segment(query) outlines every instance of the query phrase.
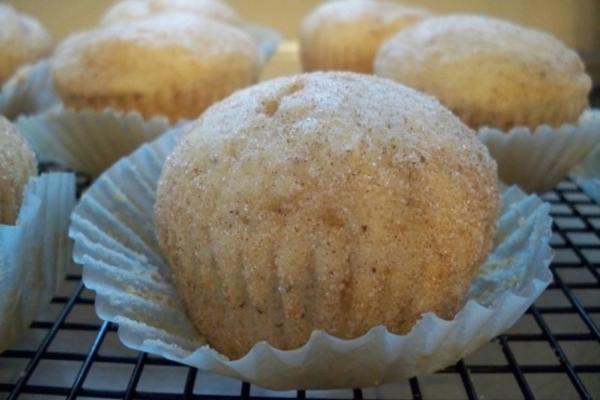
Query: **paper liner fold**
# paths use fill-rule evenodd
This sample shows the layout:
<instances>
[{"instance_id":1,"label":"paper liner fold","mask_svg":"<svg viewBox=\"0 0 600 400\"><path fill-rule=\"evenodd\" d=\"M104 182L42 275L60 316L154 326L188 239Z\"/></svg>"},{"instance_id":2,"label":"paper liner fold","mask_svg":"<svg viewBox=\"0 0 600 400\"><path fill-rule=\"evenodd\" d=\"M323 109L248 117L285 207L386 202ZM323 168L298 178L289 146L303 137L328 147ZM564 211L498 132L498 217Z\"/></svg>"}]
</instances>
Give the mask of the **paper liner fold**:
<instances>
[{"instance_id":1,"label":"paper liner fold","mask_svg":"<svg viewBox=\"0 0 600 400\"><path fill-rule=\"evenodd\" d=\"M60 108L40 115L19 118L16 124L20 132L26 139L40 161L46 161L55 162L77 171L84 172L92 176L96 176L120 158L128 154L145 142L151 141L157 137L169 127L169 121L163 117L154 117L146 120L137 112L119 112L109 109L102 112L91 110L78 111Z\"/></svg>"},{"instance_id":2,"label":"paper liner fold","mask_svg":"<svg viewBox=\"0 0 600 400\"><path fill-rule=\"evenodd\" d=\"M60 101L54 89L50 76L50 64L48 59L32 64L26 65L20 68L11 79L4 84L0 91L0 113L9 119L14 119L21 115L31 115L40 113L57 106L60 105Z\"/></svg>"},{"instance_id":3,"label":"paper liner fold","mask_svg":"<svg viewBox=\"0 0 600 400\"><path fill-rule=\"evenodd\" d=\"M541 126L533 131L525 127L516 127L507 132L491 128L483 128L479 130L478 137L487 146L490 153L498 164L498 173L501 180L508 184L516 184L526 191L530 192L543 193L551 189L566 177L573 168L584 160L596 145L600 143L600 110L586 110L576 124L565 124L559 127Z\"/></svg>"},{"instance_id":4,"label":"paper liner fold","mask_svg":"<svg viewBox=\"0 0 600 400\"><path fill-rule=\"evenodd\" d=\"M0 352L6 349L26 329L40 311L49 303L59 284L63 280L66 269L71 262L72 245L67 235L70 214L75 204L75 175L64 173L49 173L30 179L25 191L23 203L15 225L0 225L0 302Z\"/></svg>"},{"instance_id":5,"label":"paper liner fold","mask_svg":"<svg viewBox=\"0 0 600 400\"><path fill-rule=\"evenodd\" d=\"M573 170L571 176L588 196L589 196L595 201L600 204L600 146L599 144L584 161Z\"/></svg>"},{"instance_id":6,"label":"paper liner fold","mask_svg":"<svg viewBox=\"0 0 600 400\"><path fill-rule=\"evenodd\" d=\"M263 64L266 64L271 57L275 54L282 40L282 35L277 31L266 26L249 23L245 23L239 27L248 34L252 38L256 45L259 53L260 59Z\"/></svg>"},{"instance_id":7,"label":"paper liner fold","mask_svg":"<svg viewBox=\"0 0 600 400\"><path fill-rule=\"evenodd\" d=\"M352 340L341 340L317 330L303 347L290 351L280 351L263 342L256 344L249 353L239 360L231 361L211 349L194 329L187 317L180 299L172 283L168 266L161 254L154 233L153 218L156 184L165 158L176 142L181 131L167 133L121 160L103 174L84 196L73 214L70 235L75 241L74 260L83 266L83 281L88 288L96 291L96 311L102 319L119 324L119 336L126 346L185 364L243 380L272 389L318 389L373 386L435 371L451 364L490 340L513 325L552 280L548 267L552 257L549 241L551 236L551 220L548 206L535 196L527 196L515 187L507 189L502 196L503 206L499 219L495 248L471 287L466 304L453 320L445 321L430 313L425 314L407 335L389 333L384 326L375 327L363 336Z\"/></svg>"}]
</instances>

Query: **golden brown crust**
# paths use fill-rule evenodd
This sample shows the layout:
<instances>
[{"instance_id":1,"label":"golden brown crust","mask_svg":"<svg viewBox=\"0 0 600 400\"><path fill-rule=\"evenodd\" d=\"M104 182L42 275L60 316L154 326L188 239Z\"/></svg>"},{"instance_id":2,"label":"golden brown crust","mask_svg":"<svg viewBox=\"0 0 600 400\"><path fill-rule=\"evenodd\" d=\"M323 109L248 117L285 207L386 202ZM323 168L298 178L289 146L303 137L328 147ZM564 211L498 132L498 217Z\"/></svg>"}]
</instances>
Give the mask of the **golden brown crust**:
<instances>
[{"instance_id":1,"label":"golden brown crust","mask_svg":"<svg viewBox=\"0 0 600 400\"><path fill-rule=\"evenodd\" d=\"M10 6L4 4L0 4L0 84L8 80L19 67L27 63L33 62L49 54L52 48L52 41L48 33L40 23L32 17L18 12Z\"/></svg>"},{"instance_id":2,"label":"golden brown crust","mask_svg":"<svg viewBox=\"0 0 600 400\"><path fill-rule=\"evenodd\" d=\"M430 14L424 9L404 6L391 2L371 0L336 0L319 6L303 19L300 31L301 55L304 71L329 70L343 70L368 73L373 73L373 61L381 43L395 33L419 21Z\"/></svg>"},{"instance_id":3,"label":"golden brown crust","mask_svg":"<svg viewBox=\"0 0 600 400\"><path fill-rule=\"evenodd\" d=\"M52 61L52 77L58 92L66 105L75 108L90 108L100 109L111 107L121 110L137 110L145 116L165 115L172 120L196 117L211 104L238 89L254 83L258 77L260 64L255 45L247 34L231 26L193 16L178 14L164 14L157 17L122 25L116 25L72 36L59 46Z\"/></svg>"},{"instance_id":4,"label":"golden brown crust","mask_svg":"<svg viewBox=\"0 0 600 400\"><path fill-rule=\"evenodd\" d=\"M37 164L34 155L28 147L25 141L18 132L15 126L8 121L4 117L0 116L0 224L9 224L11 225L15 223L20 209L24 190L30 177L36 175L37 171Z\"/></svg>"},{"instance_id":5,"label":"golden brown crust","mask_svg":"<svg viewBox=\"0 0 600 400\"><path fill-rule=\"evenodd\" d=\"M322 329L340 338L355 338L381 323L397 334L407 332L425 311L433 311L443 318L451 318L463 302L465 292L491 246L498 206L495 163L470 129L434 100L388 80L350 73L314 73L270 81L240 92L208 110L169 156L158 185L156 211L157 236L171 266L191 320L214 348L232 358L242 357L257 341L266 340L277 348L290 349L304 345L313 329Z\"/></svg>"},{"instance_id":6,"label":"golden brown crust","mask_svg":"<svg viewBox=\"0 0 600 400\"><path fill-rule=\"evenodd\" d=\"M377 75L393 79L435 96L474 129L486 125L506 130L515 126L522 125L534 128L542 124L557 125L576 121L587 106L587 98L591 85L591 79L586 75L583 63L576 53L550 35L493 18L464 15L431 18L395 35L381 47L375 63Z\"/></svg>"}]
</instances>

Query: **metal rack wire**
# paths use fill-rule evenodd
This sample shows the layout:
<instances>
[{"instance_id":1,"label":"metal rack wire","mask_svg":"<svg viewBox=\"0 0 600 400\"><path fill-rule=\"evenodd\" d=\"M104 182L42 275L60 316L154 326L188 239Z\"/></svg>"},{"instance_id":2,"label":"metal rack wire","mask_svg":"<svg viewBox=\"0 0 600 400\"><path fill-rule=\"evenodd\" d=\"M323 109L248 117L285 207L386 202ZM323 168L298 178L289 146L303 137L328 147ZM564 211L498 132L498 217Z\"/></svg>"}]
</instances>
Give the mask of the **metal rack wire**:
<instances>
[{"instance_id":1,"label":"metal rack wire","mask_svg":"<svg viewBox=\"0 0 600 400\"><path fill-rule=\"evenodd\" d=\"M0 355L0 398L51 399L57 398L78 399L213 399L354 398L428 399L433 398L471 399L516 398L592 398L600 395L600 208L572 181L566 181L544 197L552 206L552 214L555 219L552 244L557 256L552 265L554 281L541 298L512 329L473 355L430 377L416 378L397 385L340 391L308 391L274 392L179 365L164 359L126 349L119 343L114 324L100 321L95 317L93 294L83 287L79 270L75 267L66 278L64 287L53 300L48 315L33 323L29 333L13 348ZM89 184L89 179L79 177L80 192Z\"/></svg>"}]
</instances>

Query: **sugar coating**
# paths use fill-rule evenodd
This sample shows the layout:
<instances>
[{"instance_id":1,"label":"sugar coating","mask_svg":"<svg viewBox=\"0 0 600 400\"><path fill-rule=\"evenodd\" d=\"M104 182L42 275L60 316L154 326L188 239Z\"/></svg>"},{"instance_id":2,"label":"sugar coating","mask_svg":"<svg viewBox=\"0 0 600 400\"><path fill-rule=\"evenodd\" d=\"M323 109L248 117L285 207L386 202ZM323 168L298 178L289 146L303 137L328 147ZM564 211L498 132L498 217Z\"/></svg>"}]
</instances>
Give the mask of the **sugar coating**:
<instances>
[{"instance_id":1,"label":"sugar coating","mask_svg":"<svg viewBox=\"0 0 600 400\"><path fill-rule=\"evenodd\" d=\"M491 246L499 203L495 163L473 132L434 99L391 81L371 76L340 72L308 74L271 80L237 93L210 108L193 126L168 158L157 187L156 224L160 245L170 264L190 318L215 349L232 358L242 357L260 339L284 350L304 345L313 329L322 329L340 338L355 338L381 323L394 333L407 333L423 312L432 311L444 318L452 318L462 304L466 290Z\"/></svg>"},{"instance_id":2,"label":"sugar coating","mask_svg":"<svg viewBox=\"0 0 600 400\"><path fill-rule=\"evenodd\" d=\"M434 95L472 127L477 128L485 125L506 129L519 125L534 128L542 124L559 125L563 123L576 121L588 104L587 99L591 81L579 56L551 35L494 18L470 15L451 16L431 18L395 35L382 46L375 61L375 71L377 75L387 77Z\"/></svg>"},{"instance_id":3,"label":"sugar coating","mask_svg":"<svg viewBox=\"0 0 600 400\"><path fill-rule=\"evenodd\" d=\"M126 23L151 17L161 13L170 12L176 12L189 13L210 19L214 19L223 22L233 24L238 24L242 21L236 11L224 2L217 0L123 0L115 3L104 15L101 23L104 25L109 25L117 23Z\"/></svg>"},{"instance_id":4,"label":"sugar coating","mask_svg":"<svg viewBox=\"0 0 600 400\"><path fill-rule=\"evenodd\" d=\"M304 71L327 70L344 70L368 73L373 73L373 62L378 49L383 41L395 33L419 21L430 14L422 8L403 6L392 2L372 0L337 0L322 4L306 16L302 22L300 32L301 56Z\"/></svg>"},{"instance_id":5,"label":"sugar coating","mask_svg":"<svg viewBox=\"0 0 600 400\"><path fill-rule=\"evenodd\" d=\"M38 21L28 15L17 12L13 7L5 4L0 4L0 84L9 79L18 68L27 63L33 62L49 54L52 48L52 41L48 33Z\"/></svg>"},{"instance_id":6,"label":"sugar coating","mask_svg":"<svg viewBox=\"0 0 600 400\"><path fill-rule=\"evenodd\" d=\"M0 224L14 224L17 218L21 205L24 190L27 184L29 178L37 173L37 165L34 154L28 147L24 138L20 135L15 126L8 121L4 117L0 116Z\"/></svg>"},{"instance_id":7,"label":"sugar coating","mask_svg":"<svg viewBox=\"0 0 600 400\"><path fill-rule=\"evenodd\" d=\"M73 35L60 44L52 60L51 71L56 88L64 102L70 107L102 109L108 107L124 110L137 110L145 116L164 114L172 120L195 117L211 104L240 88L254 83L258 78L260 63L255 44L247 34L232 26L190 15L175 13L166 13L155 17L126 24L118 24Z\"/></svg>"}]
</instances>

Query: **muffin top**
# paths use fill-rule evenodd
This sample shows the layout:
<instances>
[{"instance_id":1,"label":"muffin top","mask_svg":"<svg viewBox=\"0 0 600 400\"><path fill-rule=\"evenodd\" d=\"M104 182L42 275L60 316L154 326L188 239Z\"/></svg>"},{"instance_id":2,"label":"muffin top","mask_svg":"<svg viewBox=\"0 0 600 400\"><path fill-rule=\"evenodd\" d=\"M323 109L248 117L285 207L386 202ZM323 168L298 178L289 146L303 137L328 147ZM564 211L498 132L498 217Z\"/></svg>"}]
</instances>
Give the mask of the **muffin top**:
<instances>
[{"instance_id":1,"label":"muffin top","mask_svg":"<svg viewBox=\"0 0 600 400\"><path fill-rule=\"evenodd\" d=\"M0 4L0 84L7 80L17 69L21 65L35 61L47 55L51 51L52 43L50 36L38 21L27 15L18 12L11 6L4 4Z\"/></svg>"},{"instance_id":2,"label":"muffin top","mask_svg":"<svg viewBox=\"0 0 600 400\"><path fill-rule=\"evenodd\" d=\"M128 96L134 101L143 96L147 98L154 96L173 96L195 90L211 93L211 85L218 85L223 83L210 81L215 74L224 75L225 71L230 71L232 75L238 72L253 76L258 76L260 63L255 44L247 34L232 26L186 14L168 13L151 18L126 24L118 24L95 30L72 35L59 45L52 60L51 71L56 88L63 99L69 104L69 98L88 98L91 103L97 100L102 104Z\"/></svg>"},{"instance_id":3,"label":"muffin top","mask_svg":"<svg viewBox=\"0 0 600 400\"><path fill-rule=\"evenodd\" d=\"M157 189L156 223L159 242L171 266L189 314L197 329L219 351L237 359L261 339L279 348L288 349L303 345L316 328L342 338L358 337L380 323L397 333L407 332L424 312L431 311L450 319L461 305L468 286L492 245L499 200L495 163L470 129L432 98L389 80L361 74L334 72L306 74L272 80L238 92L207 110L190 128L166 161Z\"/></svg>"},{"instance_id":4,"label":"muffin top","mask_svg":"<svg viewBox=\"0 0 600 400\"><path fill-rule=\"evenodd\" d=\"M123 0L114 4L104 15L101 22L104 26L116 23L130 22L151 17L161 13L172 12L190 13L198 16L216 20L231 24L238 24L242 21L236 11L224 2L217 0Z\"/></svg>"},{"instance_id":5,"label":"muffin top","mask_svg":"<svg viewBox=\"0 0 600 400\"><path fill-rule=\"evenodd\" d=\"M17 218L21 205L23 193L29 178L37 173L37 164L34 155L27 145L26 142L18 132L15 126L8 121L4 117L0 116L0 224L14 224Z\"/></svg>"},{"instance_id":6,"label":"muffin top","mask_svg":"<svg viewBox=\"0 0 600 400\"><path fill-rule=\"evenodd\" d=\"M315 9L303 19L300 29L300 39L302 46L302 56L305 70L352 70L356 72L370 73L373 69L373 60L381 43L394 33L416 22L429 15L427 11L421 8L404 6L394 2L373 0L338 0L326 2ZM324 60L331 57L340 58L337 60L333 59L329 62ZM335 54L345 51L351 54Z\"/></svg>"},{"instance_id":7,"label":"muffin top","mask_svg":"<svg viewBox=\"0 0 600 400\"><path fill-rule=\"evenodd\" d=\"M455 15L427 19L395 35L382 46L375 62L376 74L387 77L432 94L474 128L486 125L507 129L516 125L535 127L541 124L556 125L577 120L587 105L587 95L592 85L579 55L551 35L494 18L471 15Z\"/></svg>"}]
</instances>

